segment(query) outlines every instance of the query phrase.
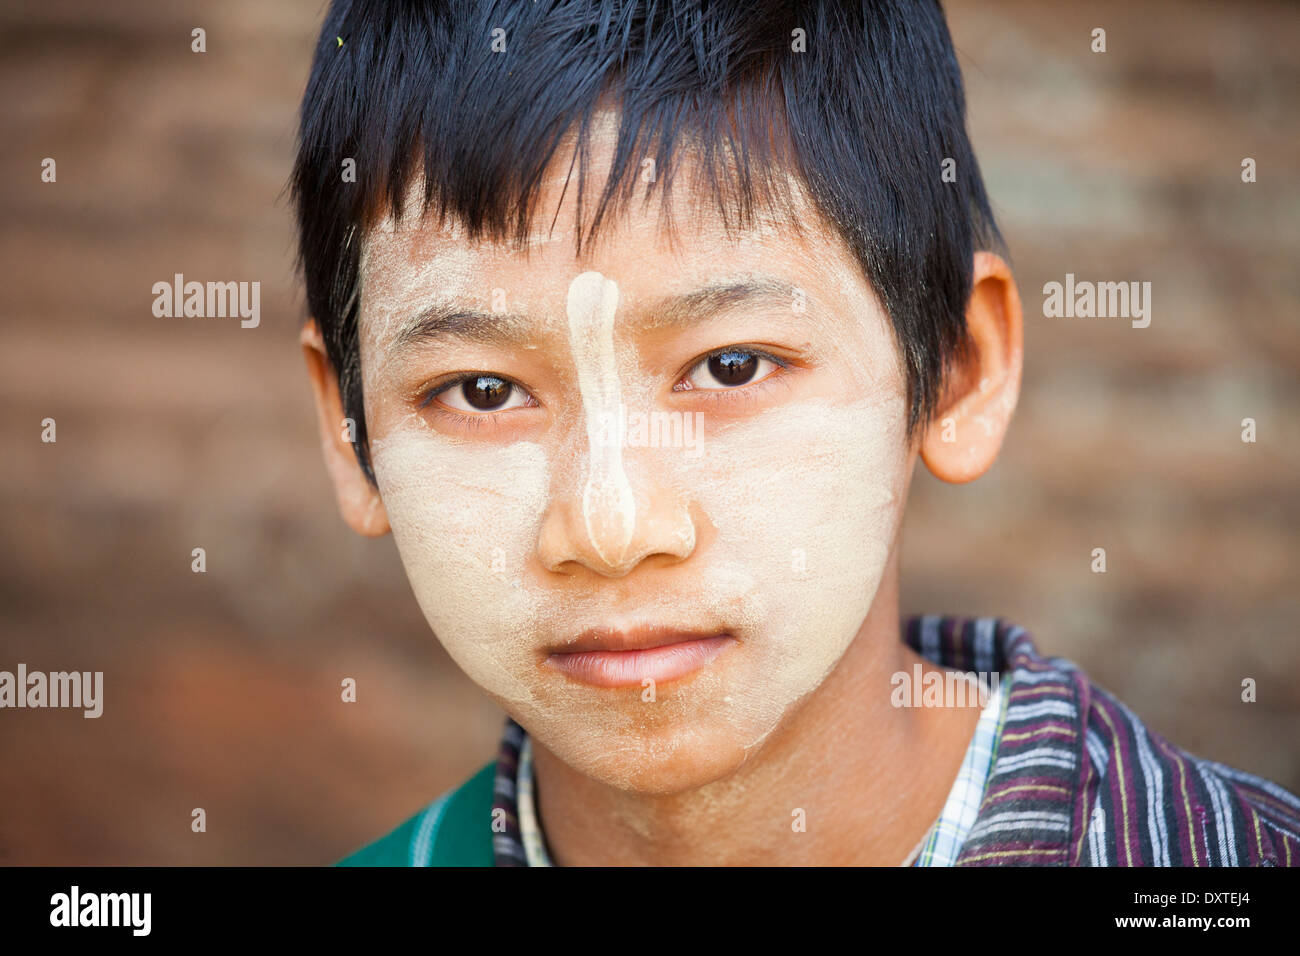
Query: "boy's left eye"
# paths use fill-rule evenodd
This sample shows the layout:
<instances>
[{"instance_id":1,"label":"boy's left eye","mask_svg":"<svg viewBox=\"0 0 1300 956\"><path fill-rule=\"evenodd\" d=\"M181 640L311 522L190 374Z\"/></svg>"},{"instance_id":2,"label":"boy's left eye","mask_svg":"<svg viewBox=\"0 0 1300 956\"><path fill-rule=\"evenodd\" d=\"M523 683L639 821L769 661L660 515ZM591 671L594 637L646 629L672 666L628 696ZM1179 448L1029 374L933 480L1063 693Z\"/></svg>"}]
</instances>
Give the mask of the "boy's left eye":
<instances>
[{"instance_id":1,"label":"boy's left eye","mask_svg":"<svg viewBox=\"0 0 1300 956\"><path fill-rule=\"evenodd\" d=\"M460 380L435 393L431 398L456 411L466 413L485 413L502 411L531 404L532 400L526 391L508 380L489 374L477 374Z\"/></svg>"},{"instance_id":2,"label":"boy's left eye","mask_svg":"<svg viewBox=\"0 0 1300 956\"><path fill-rule=\"evenodd\" d=\"M763 380L783 365L772 357L750 349L740 348L728 348L709 355L698 361L674 389L679 390L706 389L718 390L735 388Z\"/></svg>"}]
</instances>

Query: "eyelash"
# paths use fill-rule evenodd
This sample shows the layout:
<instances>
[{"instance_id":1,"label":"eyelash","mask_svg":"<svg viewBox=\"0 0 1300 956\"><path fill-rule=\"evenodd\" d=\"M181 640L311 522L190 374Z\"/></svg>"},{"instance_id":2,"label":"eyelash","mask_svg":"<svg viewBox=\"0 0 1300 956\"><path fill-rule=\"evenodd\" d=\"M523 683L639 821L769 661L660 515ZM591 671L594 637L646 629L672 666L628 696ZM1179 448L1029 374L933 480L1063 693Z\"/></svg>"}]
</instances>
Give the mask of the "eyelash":
<instances>
[{"instance_id":1,"label":"eyelash","mask_svg":"<svg viewBox=\"0 0 1300 956\"><path fill-rule=\"evenodd\" d=\"M764 350L744 345L729 345L711 351L693 361L679 374L673 387L673 393L689 392L694 400L702 399L711 402L752 402L758 398L757 391L769 385L787 386L785 372L793 363ZM677 385L703 364L718 356L733 352L742 352L772 362L777 368L758 381L729 388L693 389L678 389ZM474 371L448 379L422 390L418 408L424 410L434 407L435 413L453 426L469 430L476 430L495 425L501 416L501 412L464 413L435 402L438 396L486 372ZM531 398L531 393L515 380L496 373L489 373L523 391Z\"/></svg>"}]
</instances>

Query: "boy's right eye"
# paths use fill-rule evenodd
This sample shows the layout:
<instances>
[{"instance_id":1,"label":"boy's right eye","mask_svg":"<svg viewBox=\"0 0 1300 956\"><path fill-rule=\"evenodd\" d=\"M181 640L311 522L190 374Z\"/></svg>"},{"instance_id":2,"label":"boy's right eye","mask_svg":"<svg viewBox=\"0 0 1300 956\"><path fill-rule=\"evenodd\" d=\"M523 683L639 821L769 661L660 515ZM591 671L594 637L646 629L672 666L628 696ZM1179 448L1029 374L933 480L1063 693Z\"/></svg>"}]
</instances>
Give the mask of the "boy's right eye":
<instances>
[{"instance_id":1,"label":"boy's right eye","mask_svg":"<svg viewBox=\"0 0 1300 956\"><path fill-rule=\"evenodd\" d=\"M455 411L465 413L493 413L536 404L529 394L517 385L496 375L476 373L448 383L431 393L425 404L437 402Z\"/></svg>"}]
</instances>

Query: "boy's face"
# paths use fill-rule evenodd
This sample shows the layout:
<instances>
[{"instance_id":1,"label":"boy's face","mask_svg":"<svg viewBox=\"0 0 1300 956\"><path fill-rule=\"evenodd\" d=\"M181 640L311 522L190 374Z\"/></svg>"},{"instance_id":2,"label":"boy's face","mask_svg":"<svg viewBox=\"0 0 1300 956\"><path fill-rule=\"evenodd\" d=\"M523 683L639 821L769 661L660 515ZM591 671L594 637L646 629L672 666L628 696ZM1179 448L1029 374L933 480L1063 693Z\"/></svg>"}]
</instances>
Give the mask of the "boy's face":
<instances>
[{"instance_id":1,"label":"boy's face","mask_svg":"<svg viewBox=\"0 0 1300 956\"><path fill-rule=\"evenodd\" d=\"M526 250L466 241L458 231L409 218L368 235L362 265L361 350L367 425L382 504L419 604L450 656L542 745L589 777L626 789L668 793L702 785L733 771L833 669L865 621L894 545L913 459L905 438L906 382L887 317L839 238L805 216L805 239L774 221L729 241L712 206L674 206L679 250L658 234L659 199L605 226L601 244L579 261L572 254L576 176L550 229L568 168L567 158L544 186L535 241ZM613 137L608 127L593 139L593 180L602 183Z\"/></svg>"}]
</instances>

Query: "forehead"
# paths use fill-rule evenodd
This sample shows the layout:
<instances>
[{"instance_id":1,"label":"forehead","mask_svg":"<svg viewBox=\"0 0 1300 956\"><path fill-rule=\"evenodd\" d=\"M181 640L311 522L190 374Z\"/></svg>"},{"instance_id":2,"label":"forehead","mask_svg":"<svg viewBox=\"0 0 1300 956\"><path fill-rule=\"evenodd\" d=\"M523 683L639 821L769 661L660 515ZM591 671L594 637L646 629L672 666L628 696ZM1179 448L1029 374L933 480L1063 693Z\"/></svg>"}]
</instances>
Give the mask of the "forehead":
<instances>
[{"instance_id":1,"label":"forehead","mask_svg":"<svg viewBox=\"0 0 1300 956\"><path fill-rule=\"evenodd\" d=\"M826 308L875 311L877 304L859 266L838 234L827 226L797 179L787 178L788 205L757 206L743 228L728 227L711 196L696 186L689 162L677 176L665 202L657 196L642 203L643 181L630 201L602 221L593 242L584 233L581 254L576 251L576 237L593 210L610 161L611 132L608 123L592 132L588 190L579 204L571 162L556 162L541 185L531 228L523 243L469 237L463 226L452 219L442 223L421 215L422 183L412 187L401 217L388 216L364 237L361 260L361 318L364 337L374 346L395 343L417 315L435 304L445 309L466 308L531 317L541 326L565 320L564 301L573 277L595 270L618 284L620 314L711 289L751 287L773 302L782 294L788 304L798 297Z\"/></svg>"}]
</instances>

